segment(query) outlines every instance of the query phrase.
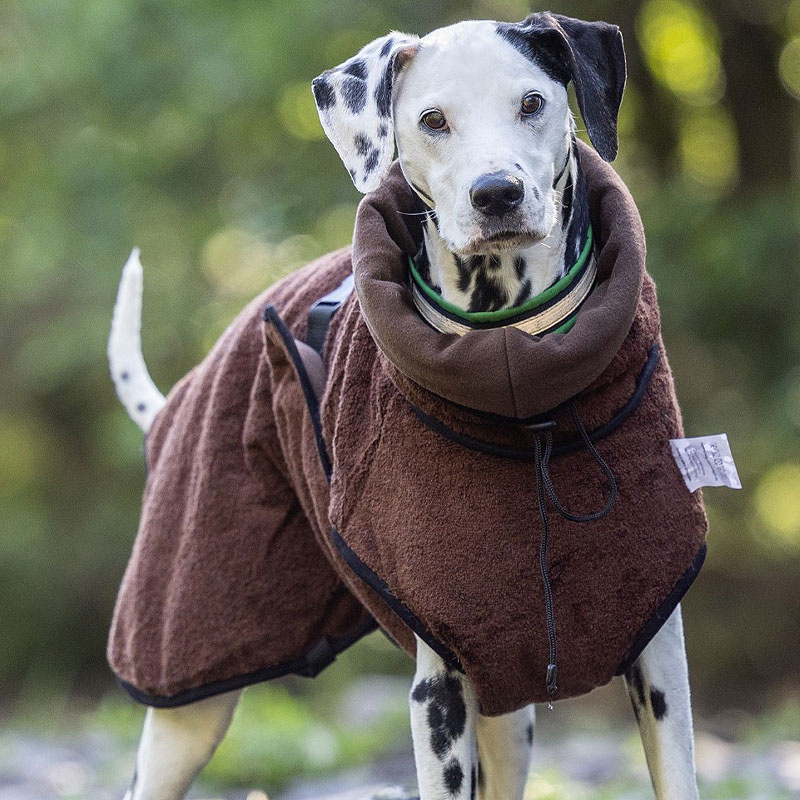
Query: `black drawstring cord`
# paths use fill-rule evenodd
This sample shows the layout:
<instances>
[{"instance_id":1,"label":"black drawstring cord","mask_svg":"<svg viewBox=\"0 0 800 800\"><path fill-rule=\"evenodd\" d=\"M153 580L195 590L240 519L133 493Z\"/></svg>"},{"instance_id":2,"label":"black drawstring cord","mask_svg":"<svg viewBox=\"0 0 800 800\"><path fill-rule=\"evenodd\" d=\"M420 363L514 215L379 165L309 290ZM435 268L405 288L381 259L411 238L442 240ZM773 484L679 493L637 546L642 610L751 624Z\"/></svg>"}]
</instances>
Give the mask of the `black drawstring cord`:
<instances>
[{"instance_id":1,"label":"black drawstring cord","mask_svg":"<svg viewBox=\"0 0 800 800\"><path fill-rule=\"evenodd\" d=\"M557 642L553 604L552 587L549 574L548 561L549 527L548 521L547 498L551 501L556 511L565 519L575 522L590 522L601 518L610 513L616 503L618 492L616 481L613 473L594 446L578 413L575 404L571 402L570 407L573 419L587 449L608 479L609 491L609 498L605 506L599 511L586 514L575 514L567 511L558 499L549 471L549 463L553 446L552 429L554 423L530 426L535 432L534 449L538 506L542 523L542 531L539 555L539 561L544 593L549 650L549 655L545 681L548 694L553 695L558 692ZM544 437L544 448L541 442Z\"/></svg>"},{"instance_id":2,"label":"black drawstring cord","mask_svg":"<svg viewBox=\"0 0 800 800\"><path fill-rule=\"evenodd\" d=\"M552 591L548 568L548 541L549 535L548 514L545 493L545 462L542 456L542 448L541 437L538 433L535 438L535 457L537 496L538 506L542 523L542 530L539 555L540 570L543 584L546 614L546 621L548 632L549 656L546 677L546 685L548 694L555 694L557 690L557 648ZM544 435L548 446L552 441L552 433L548 430ZM545 452L549 449L546 445Z\"/></svg>"}]
</instances>

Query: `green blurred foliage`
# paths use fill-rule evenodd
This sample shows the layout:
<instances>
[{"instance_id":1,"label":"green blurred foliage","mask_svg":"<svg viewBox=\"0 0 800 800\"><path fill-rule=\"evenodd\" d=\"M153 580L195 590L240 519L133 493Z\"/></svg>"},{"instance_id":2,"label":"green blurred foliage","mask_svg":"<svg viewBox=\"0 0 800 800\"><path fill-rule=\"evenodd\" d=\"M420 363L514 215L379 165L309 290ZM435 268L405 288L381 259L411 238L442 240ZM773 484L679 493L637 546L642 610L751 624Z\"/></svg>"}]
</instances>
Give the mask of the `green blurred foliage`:
<instances>
[{"instance_id":1,"label":"green blurred foliage","mask_svg":"<svg viewBox=\"0 0 800 800\"><path fill-rule=\"evenodd\" d=\"M131 246L140 245L145 266L144 348L151 373L165 391L206 352L216 337L251 295L310 258L349 241L358 195L319 127L308 87L311 77L352 55L363 43L393 28L421 33L465 17L521 19L528 7L517 0L417 3L408 0L340 3L233 0L30 0L0 7L0 660L0 683L8 697L33 697L41 686L90 695L110 685L103 649L113 601L135 533L143 478L142 439L115 399L105 363L105 344L118 275ZM745 487L742 492L707 491L712 527L708 565L685 604L696 697L710 708L733 702L752 705L796 691L800 677L800 450L800 244L800 208L797 188L800 0L600 0L564 0L556 11L619 23L626 37L631 75L621 118L620 170L640 204L648 235L650 268L659 286L667 342L689 435L727 430ZM408 669L400 656L383 656L377 663L388 670Z\"/></svg>"}]
</instances>

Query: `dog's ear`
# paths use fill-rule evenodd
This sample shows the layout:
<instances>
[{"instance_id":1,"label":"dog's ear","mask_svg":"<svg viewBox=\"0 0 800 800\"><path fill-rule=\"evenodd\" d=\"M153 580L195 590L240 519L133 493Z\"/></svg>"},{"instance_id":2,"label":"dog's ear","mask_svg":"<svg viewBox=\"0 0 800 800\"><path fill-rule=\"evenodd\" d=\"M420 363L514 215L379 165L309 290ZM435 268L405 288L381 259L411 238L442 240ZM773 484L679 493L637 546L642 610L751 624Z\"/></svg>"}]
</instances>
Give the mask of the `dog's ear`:
<instances>
[{"instance_id":1,"label":"dog's ear","mask_svg":"<svg viewBox=\"0 0 800 800\"><path fill-rule=\"evenodd\" d=\"M393 32L371 42L361 49L357 55L338 66L323 73L312 81L312 89L322 125L349 172L357 189L365 193L376 189L386 174L392 162L395 146L392 105L392 88L396 73L418 48L419 37Z\"/></svg>"},{"instance_id":2,"label":"dog's ear","mask_svg":"<svg viewBox=\"0 0 800 800\"><path fill-rule=\"evenodd\" d=\"M498 32L524 54L536 62L553 77L564 82L573 81L579 106L592 144L604 160L613 161L618 151L617 119L626 81L626 64L622 35L618 27L604 22L588 22L547 12L532 14L519 24L500 24Z\"/></svg>"}]
</instances>

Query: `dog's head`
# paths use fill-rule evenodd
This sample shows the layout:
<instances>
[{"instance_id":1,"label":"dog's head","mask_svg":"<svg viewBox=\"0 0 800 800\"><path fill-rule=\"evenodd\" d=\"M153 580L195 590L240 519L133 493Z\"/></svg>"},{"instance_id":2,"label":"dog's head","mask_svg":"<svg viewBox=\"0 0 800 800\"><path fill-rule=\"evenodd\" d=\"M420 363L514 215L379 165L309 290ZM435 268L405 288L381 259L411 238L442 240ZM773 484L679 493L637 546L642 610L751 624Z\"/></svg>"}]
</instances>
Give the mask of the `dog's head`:
<instances>
[{"instance_id":1,"label":"dog's head","mask_svg":"<svg viewBox=\"0 0 800 800\"><path fill-rule=\"evenodd\" d=\"M440 234L454 253L468 255L524 246L545 238L557 219L559 197L554 185L568 157L574 122L568 106L567 85L572 80L590 140L604 160L614 160L617 150L617 117L625 82L625 57L619 28L602 22L586 22L544 12L531 15L519 24L484 21L463 22L434 31L423 38L394 32L365 46L355 57L315 78L312 85L322 124L360 191L374 191L388 171L396 146L405 178L436 212Z\"/></svg>"}]
</instances>

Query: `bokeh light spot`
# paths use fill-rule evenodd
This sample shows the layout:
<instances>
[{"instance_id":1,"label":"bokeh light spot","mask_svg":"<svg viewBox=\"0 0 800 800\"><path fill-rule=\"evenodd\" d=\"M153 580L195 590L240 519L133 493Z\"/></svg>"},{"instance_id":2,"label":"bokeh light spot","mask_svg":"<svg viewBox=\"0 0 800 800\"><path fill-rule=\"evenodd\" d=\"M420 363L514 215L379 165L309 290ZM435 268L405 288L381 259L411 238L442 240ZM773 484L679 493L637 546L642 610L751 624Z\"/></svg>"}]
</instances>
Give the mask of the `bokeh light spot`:
<instances>
[{"instance_id":1,"label":"bokeh light spot","mask_svg":"<svg viewBox=\"0 0 800 800\"><path fill-rule=\"evenodd\" d=\"M789 4L786 10L786 21L787 27L790 32L800 34L800 0L792 0Z\"/></svg>"},{"instance_id":2,"label":"bokeh light spot","mask_svg":"<svg viewBox=\"0 0 800 800\"><path fill-rule=\"evenodd\" d=\"M786 462L775 466L764 474L758 484L755 495L755 504L758 517L768 530L784 543L795 545L800 543L800 463Z\"/></svg>"},{"instance_id":3,"label":"bokeh light spot","mask_svg":"<svg viewBox=\"0 0 800 800\"><path fill-rule=\"evenodd\" d=\"M0 497L8 498L31 487L41 477L39 473L41 466L46 460L47 443L43 435L31 420L16 416L1 414L0 419Z\"/></svg>"},{"instance_id":4,"label":"bokeh light spot","mask_svg":"<svg viewBox=\"0 0 800 800\"><path fill-rule=\"evenodd\" d=\"M283 128L293 136L301 140L312 141L324 139L325 135L319 120L311 89L310 82L297 82L289 85L283 92L278 102L278 112Z\"/></svg>"},{"instance_id":5,"label":"bokeh light spot","mask_svg":"<svg viewBox=\"0 0 800 800\"><path fill-rule=\"evenodd\" d=\"M680 138L680 149L682 168L685 174L710 193L719 194L731 188L737 179L738 167L738 145L734 125L726 113L720 107L712 110L698 110L688 116L681 125Z\"/></svg>"},{"instance_id":6,"label":"bokeh light spot","mask_svg":"<svg viewBox=\"0 0 800 800\"><path fill-rule=\"evenodd\" d=\"M642 6L637 19L637 31L647 63L655 78L683 100L694 105L711 105L720 99L724 91L724 78L719 55L718 35L712 20L697 7L679 0L650 0Z\"/></svg>"},{"instance_id":7,"label":"bokeh light spot","mask_svg":"<svg viewBox=\"0 0 800 800\"><path fill-rule=\"evenodd\" d=\"M800 35L789 41L782 50L779 61L779 72L782 83L789 93L793 95L796 99L800 99Z\"/></svg>"}]
</instances>

